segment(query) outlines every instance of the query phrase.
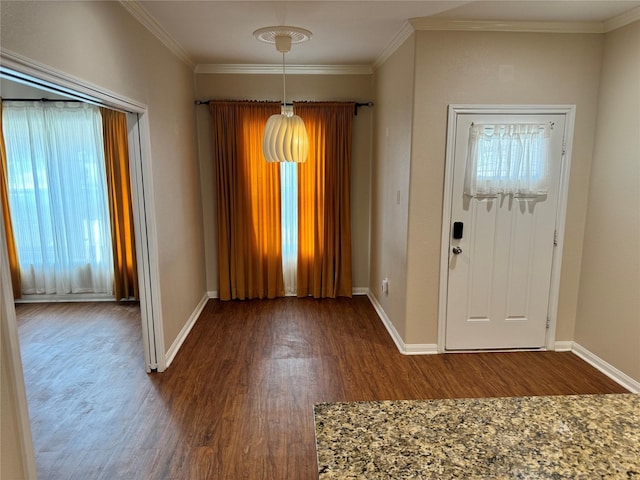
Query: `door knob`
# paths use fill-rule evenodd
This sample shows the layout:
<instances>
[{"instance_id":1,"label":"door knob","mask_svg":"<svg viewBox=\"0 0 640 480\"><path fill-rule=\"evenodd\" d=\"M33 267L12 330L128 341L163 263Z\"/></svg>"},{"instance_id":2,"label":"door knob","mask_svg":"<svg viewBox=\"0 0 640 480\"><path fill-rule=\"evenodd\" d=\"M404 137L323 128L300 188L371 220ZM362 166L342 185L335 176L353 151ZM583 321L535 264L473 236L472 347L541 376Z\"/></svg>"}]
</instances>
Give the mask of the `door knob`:
<instances>
[{"instance_id":1,"label":"door knob","mask_svg":"<svg viewBox=\"0 0 640 480\"><path fill-rule=\"evenodd\" d=\"M462 250L460 246L456 246L452 248L452 253L456 255L463 253L462 252Z\"/></svg>"}]
</instances>

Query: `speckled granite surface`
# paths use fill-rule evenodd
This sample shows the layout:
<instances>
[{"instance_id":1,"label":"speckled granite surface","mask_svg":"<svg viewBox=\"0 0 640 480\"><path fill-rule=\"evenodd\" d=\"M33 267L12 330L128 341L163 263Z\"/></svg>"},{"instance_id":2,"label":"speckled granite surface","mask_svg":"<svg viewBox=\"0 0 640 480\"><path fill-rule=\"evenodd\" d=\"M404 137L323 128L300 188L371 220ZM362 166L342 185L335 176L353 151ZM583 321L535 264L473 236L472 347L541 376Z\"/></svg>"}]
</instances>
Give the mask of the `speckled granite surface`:
<instances>
[{"instance_id":1,"label":"speckled granite surface","mask_svg":"<svg viewBox=\"0 0 640 480\"><path fill-rule=\"evenodd\" d=\"M408 401L392 401L319 404L315 406L315 418L319 476L320 480L339 479L549 479L640 479L640 395L619 394L615 395L599 395Z\"/></svg>"}]
</instances>

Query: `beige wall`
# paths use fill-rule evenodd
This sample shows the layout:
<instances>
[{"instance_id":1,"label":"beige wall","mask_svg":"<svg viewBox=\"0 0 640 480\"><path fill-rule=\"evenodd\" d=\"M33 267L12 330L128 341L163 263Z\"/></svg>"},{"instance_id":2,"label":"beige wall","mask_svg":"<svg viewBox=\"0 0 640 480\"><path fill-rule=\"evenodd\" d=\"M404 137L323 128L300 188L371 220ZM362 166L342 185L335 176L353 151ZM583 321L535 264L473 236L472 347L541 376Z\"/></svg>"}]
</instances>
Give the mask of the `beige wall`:
<instances>
[{"instance_id":1,"label":"beige wall","mask_svg":"<svg viewBox=\"0 0 640 480\"><path fill-rule=\"evenodd\" d=\"M606 34L600 87L595 145L588 206L575 336L575 341L596 355L640 382L640 21Z\"/></svg>"},{"instance_id":2,"label":"beige wall","mask_svg":"<svg viewBox=\"0 0 640 480\"><path fill-rule=\"evenodd\" d=\"M389 316L407 344L437 344L437 329L442 200L444 175L447 110L448 104L575 104L577 108L565 241L559 301L557 340L573 339L582 251L582 244L594 133L598 86L603 39L601 35L581 34L554 34L417 31L415 42L415 87L414 91L407 234L406 285L406 316L404 320L394 312ZM382 222L379 231L390 230L393 224L377 209L373 223ZM372 252L372 271L382 264L384 246ZM514 77L501 80L499 73L501 65L513 65ZM376 73L376 78L381 80L396 59L397 52ZM400 95L384 86L382 95ZM402 75L410 75L410 67L403 63ZM385 133L379 123L376 132L376 138ZM397 327L404 322L405 329ZM380 161L376 152L376 164ZM382 270L380 276L388 275Z\"/></svg>"},{"instance_id":3,"label":"beige wall","mask_svg":"<svg viewBox=\"0 0 640 480\"><path fill-rule=\"evenodd\" d=\"M131 98L148 106L153 177L152 182L155 194L153 201L156 216L162 315L164 322L165 345L168 349L206 291L199 176L195 138L195 128L193 73L116 2L3 2L1 6L1 44L3 48L123 96Z\"/></svg>"},{"instance_id":4,"label":"beige wall","mask_svg":"<svg viewBox=\"0 0 640 480\"><path fill-rule=\"evenodd\" d=\"M354 117L351 202L352 208L353 288L367 288L369 276L369 217L371 134L373 112L371 108L359 108L358 115ZM218 291L216 213L214 181L212 162L210 117L206 106L200 106L197 113L198 125L198 143L200 162L204 231L207 273L207 287L209 291ZM372 75L296 75L286 76L287 100L340 101L367 102L373 100ZM197 74L196 79L196 89L198 100L217 99L282 100L282 75L244 74Z\"/></svg>"},{"instance_id":5,"label":"beige wall","mask_svg":"<svg viewBox=\"0 0 640 480\"><path fill-rule=\"evenodd\" d=\"M414 71L415 39L413 35L375 72L375 98L374 151L372 169L371 273L370 278L371 294L375 296L400 336L406 338L407 243L408 225L409 183L411 160L411 142L414 84ZM389 278L388 294L382 293L381 288L383 278Z\"/></svg>"}]
</instances>

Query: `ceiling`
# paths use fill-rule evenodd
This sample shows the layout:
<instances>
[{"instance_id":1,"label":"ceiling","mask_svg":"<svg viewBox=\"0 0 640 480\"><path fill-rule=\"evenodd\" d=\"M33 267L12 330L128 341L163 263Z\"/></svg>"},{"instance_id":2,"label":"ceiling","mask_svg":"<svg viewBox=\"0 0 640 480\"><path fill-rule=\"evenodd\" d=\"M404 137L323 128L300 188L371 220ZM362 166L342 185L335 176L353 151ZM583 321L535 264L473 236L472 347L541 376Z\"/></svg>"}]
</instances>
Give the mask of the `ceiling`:
<instances>
[{"instance_id":1,"label":"ceiling","mask_svg":"<svg viewBox=\"0 0 640 480\"><path fill-rule=\"evenodd\" d=\"M311 40L294 46L286 58L287 65L373 65L394 40L406 28L408 19L427 17L431 20L503 21L538 22L589 22L594 32L607 21L629 12L634 19L640 18L640 0L478 0L472 1L438 0L389 1L381 0L359 1L355 0L317 1L312 0L258 1L183 1L171 0L153 1L139 0L135 2L125 1L121 3L190 65L255 65L278 64L283 60L273 45L257 42L252 33L259 28L276 25L289 25L309 29L313 34Z\"/></svg>"}]
</instances>

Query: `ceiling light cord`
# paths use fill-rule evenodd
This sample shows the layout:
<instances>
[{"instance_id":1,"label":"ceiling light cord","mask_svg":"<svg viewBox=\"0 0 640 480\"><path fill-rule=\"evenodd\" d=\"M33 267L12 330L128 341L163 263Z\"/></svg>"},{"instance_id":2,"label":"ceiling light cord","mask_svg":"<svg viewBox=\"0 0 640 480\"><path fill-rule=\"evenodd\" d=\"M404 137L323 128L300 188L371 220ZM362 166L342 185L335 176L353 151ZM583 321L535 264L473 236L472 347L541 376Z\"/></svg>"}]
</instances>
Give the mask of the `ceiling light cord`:
<instances>
[{"instance_id":1,"label":"ceiling light cord","mask_svg":"<svg viewBox=\"0 0 640 480\"><path fill-rule=\"evenodd\" d=\"M282 70L283 80L283 107L287 108L286 107L286 85L285 64L285 52L282 52L282 58L283 66Z\"/></svg>"}]
</instances>

